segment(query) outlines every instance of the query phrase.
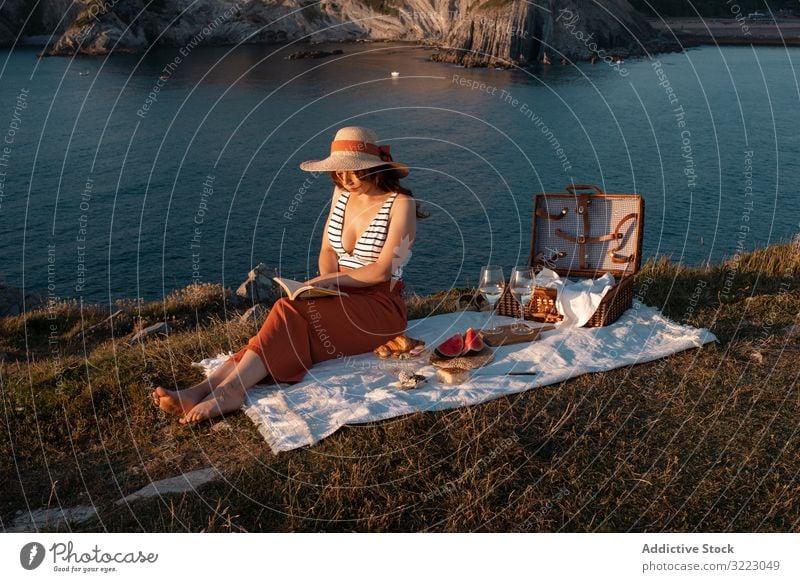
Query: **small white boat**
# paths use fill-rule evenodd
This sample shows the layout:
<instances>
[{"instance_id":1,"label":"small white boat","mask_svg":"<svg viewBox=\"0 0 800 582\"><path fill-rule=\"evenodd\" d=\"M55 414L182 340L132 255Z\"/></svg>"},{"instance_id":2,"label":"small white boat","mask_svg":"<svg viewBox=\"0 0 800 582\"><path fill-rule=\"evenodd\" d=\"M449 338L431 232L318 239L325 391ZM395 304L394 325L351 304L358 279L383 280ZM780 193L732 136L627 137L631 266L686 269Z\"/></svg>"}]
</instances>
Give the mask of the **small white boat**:
<instances>
[{"instance_id":1,"label":"small white boat","mask_svg":"<svg viewBox=\"0 0 800 582\"><path fill-rule=\"evenodd\" d=\"M400 73L396 71L392 71L391 74L392 77L396 77L395 78L400 76Z\"/></svg>"}]
</instances>

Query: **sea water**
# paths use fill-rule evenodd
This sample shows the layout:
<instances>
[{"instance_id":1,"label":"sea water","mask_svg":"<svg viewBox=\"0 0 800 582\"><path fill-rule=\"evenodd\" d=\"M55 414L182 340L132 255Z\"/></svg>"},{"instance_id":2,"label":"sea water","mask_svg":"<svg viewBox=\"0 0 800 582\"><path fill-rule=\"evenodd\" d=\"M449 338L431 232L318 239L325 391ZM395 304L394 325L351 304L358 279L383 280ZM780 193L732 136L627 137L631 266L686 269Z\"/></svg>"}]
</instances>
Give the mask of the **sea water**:
<instances>
[{"instance_id":1,"label":"sea water","mask_svg":"<svg viewBox=\"0 0 800 582\"><path fill-rule=\"evenodd\" d=\"M287 53L309 47L256 45L195 49L186 55L167 47L144 54L89 58L37 58L35 48L0 51L0 275L6 284L33 289L51 286L55 295L103 302L126 296L154 300L192 282L219 282L236 287L254 265L263 262L291 279L316 276L319 247L333 189L329 175L300 171L299 162L327 157L335 130L350 124L372 128L396 159L412 168L405 182L431 216L419 222L412 259L403 272L409 290L424 293L477 283L482 264L512 266L526 262L530 245L532 200L536 191L561 192L569 183L594 184L608 192L643 194L646 201L644 257L669 255L676 261L697 266L795 236L800 218L800 127L799 50L770 47L706 47L630 61L611 68L607 63L539 66L524 70L467 69L425 60L431 51L405 43L315 45L343 49L345 54L323 59L285 60Z\"/></svg>"}]
</instances>

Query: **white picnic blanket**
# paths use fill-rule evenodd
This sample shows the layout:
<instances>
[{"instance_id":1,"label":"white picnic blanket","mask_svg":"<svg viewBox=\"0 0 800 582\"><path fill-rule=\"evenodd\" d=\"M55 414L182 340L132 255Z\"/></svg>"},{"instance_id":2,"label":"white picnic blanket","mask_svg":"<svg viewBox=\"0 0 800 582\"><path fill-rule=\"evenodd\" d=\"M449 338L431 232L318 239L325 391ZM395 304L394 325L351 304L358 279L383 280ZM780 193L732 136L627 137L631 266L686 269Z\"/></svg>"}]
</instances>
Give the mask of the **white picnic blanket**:
<instances>
[{"instance_id":1,"label":"white picnic blanket","mask_svg":"<svg viewBox=\"0 0 800 582\"><path fill-rule=\"evenodd\" d=\"M252 421L275 453L315 444L344 425L381 420L416 412L448 409L476 404L507 395L558 382L590 372L597 372L655 360L680 351L701 346L717 339L711 331L678 324L663 316L657 309L635 302L614 324L601 328L561 328L543 333L538 341L494 348L494 360L479 370L464 384L452 386L437 383L434 366L422 362L416 372L428 376L429 380L413 390L404 390L390 385L396 380L395 371L387 369L387 362L371 353L317 363L302 382L292 385L254 386L241 408ZM428 346L434 346L455 333L484 326L487 316L484 312L464 311L433 316L408 322L407 335L424 340ZM208 374L230 355L221 354L198 363ZM495 321L500 325L512 322L512 318L498 316ZM518 375L524 371L536 373L531 375Z\"/></svg>"}]
</instances>

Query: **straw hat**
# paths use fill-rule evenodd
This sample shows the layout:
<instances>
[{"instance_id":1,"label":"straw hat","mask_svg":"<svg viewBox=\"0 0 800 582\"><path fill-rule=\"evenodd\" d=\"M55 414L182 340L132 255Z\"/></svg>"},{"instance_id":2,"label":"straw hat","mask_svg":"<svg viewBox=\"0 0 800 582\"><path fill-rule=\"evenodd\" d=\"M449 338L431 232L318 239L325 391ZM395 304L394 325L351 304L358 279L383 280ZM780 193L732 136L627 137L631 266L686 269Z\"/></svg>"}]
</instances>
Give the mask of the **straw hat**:
<instances>
[{"instance_id":1,"label":"straw hat","mask_svg":"<svg viewBox=\"0 0 800 582\"><path fill-rule=\"evenodd\" d=\"M312 171L361 170L385 164L390 165L400 173L401 177L408 175L410 169L404 164L393 161L389 151L389 145L377 145L377 136L372 130L361 127L352 126L342 128L337 132L331 145L330 155L322 160L313 160L302 162L299 167L303 170Z\"/></svg>"}]
</instances>

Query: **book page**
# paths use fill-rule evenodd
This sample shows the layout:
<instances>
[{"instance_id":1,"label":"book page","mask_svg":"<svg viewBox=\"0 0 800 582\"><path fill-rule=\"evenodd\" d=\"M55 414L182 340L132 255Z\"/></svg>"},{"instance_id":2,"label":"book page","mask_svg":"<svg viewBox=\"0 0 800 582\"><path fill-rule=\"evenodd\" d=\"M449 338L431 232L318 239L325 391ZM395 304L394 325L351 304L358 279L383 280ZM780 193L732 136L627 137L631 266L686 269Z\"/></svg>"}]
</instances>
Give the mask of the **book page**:
<instances>
[{"instance_id":1,"label":"book page","mask_svg":"<svg viewBox=\"0 0 800 582\"><path fill-rule=\"evenodd\" d=\"M349 295L345 292L310 285L306 285L302 282L286 278L274 277L274 280L283 287L290 299L304 298L310 298L328 296Z\"/></svg>"},{"instance_id":2,"label":"book page","mask_svg":"<svg viewBox=\"0 0 800 582\"><path fill-rule=\"evenodd\" d=\"M303 282L298 281L286 278L274 277L273 279L280 285L283 287L289 297L293 298L298 290L304 287Z\"/></svg>"}]
</instances>

